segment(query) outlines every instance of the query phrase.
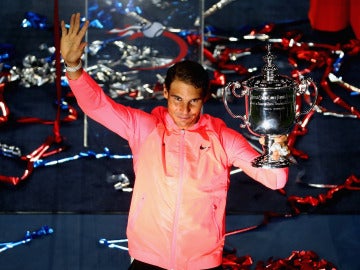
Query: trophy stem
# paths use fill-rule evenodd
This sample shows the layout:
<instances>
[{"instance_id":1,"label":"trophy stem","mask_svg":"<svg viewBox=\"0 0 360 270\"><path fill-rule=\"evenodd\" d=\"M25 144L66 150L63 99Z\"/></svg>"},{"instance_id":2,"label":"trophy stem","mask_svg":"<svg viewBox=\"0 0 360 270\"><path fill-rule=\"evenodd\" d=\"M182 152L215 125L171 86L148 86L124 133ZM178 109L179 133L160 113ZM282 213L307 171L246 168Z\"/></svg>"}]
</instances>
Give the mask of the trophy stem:
<instances>
[{"instance_id":1,"label":"trophy stem","mask_svg":"<svg viewBox=\"0 0 360 270\"><path fill-rule=\"evenodd\" d=\"M289 167L292 162L285 156L284 156L280 154L276 157L276 160L273 156L273 151L271 151L272 148L275 142L274 137L275 139L275 135L264 135L265 139L265 142L264 142L262 155L259 156L255 158L252 162L252 166L256 167L267 168L280 168Z\"/></svg>"}]
</instances>

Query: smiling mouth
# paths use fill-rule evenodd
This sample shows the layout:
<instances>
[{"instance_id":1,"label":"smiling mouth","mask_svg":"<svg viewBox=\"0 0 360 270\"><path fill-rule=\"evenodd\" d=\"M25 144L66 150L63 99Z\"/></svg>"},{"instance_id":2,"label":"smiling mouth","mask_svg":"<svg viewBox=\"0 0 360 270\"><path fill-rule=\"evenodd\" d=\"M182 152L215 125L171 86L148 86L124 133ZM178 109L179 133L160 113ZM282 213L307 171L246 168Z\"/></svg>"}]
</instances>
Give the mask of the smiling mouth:
<instances>
[{"instance_id":1,"label":"smiling mouth","mask_svg":"<svg viewBox=\"0 0 360 270\"><path fill-rule=\"evenodd\" d=\"M178 116L179 119L183 120L187 120L191 119L191 116Z\"/></svg>"}]
</instances>

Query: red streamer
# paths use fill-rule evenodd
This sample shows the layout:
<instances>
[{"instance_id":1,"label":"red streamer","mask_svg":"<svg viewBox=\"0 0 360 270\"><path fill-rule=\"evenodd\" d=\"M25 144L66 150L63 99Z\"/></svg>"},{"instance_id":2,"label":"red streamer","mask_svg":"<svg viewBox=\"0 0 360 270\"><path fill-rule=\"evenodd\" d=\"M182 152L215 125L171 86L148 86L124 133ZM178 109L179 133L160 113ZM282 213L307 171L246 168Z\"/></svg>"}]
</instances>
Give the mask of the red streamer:
<instances>
[{"instance_id":1,"label":"red streamer","mask_svg":"<svg viewBox=\"0 0 360 270\"><path fill-rule=\"evenodd\" d=\"M337 193L344 190L356 191L360 191L360 179L353 175L349 176L344 183L344 184L336 186L324 194L321 194L316 197L312 196L298 197L300 196L290 196L287 198L288 202L291 207L291 213L283 214L271 212L265 212L261 223L251 226L231 231L226 233L225 237L237 234L242 233L261 228L266 225L274 219L295 217L304 212L305 206L316 207L323 205L332 200ZM272 258L265 262L263 261L258 262L256 266L256 270L267 270L290 269L319 270L326 269L333 270L337 269L334 264L323 259L319 259L318 255L312 251L293 251L289 258L274 260ZM252 264L252 260L250 256L236 257L236 250L229 253L224 252L223 259L223 266L225 270L229 270L231 269L238 270L249 269Z\"/></svg>"},{"instance_id":2,"label":"red streamer","mask_svg":"<svg viewBox=\"0 0 360 270\"><path fill-rule=\"evenodd\" d=\"M61 97L61 77L62 69L61 71L60 40L60 26L58 1L54 0L54 32L55 54L56 77L55 79L57 99L57 108L56 119L53 121L40 119L34 117L20 118L17 122L24 123L33 123L52 124L54 125L53 132L53 136L49 136L40 146L31 153L25 156L21 156L20 160L26 162L25 170L21 176L8 176L0 175L0 181L13 185L17 185L29 177L32 173L34 169L34 162L43 157L55 154L63 151L66 147L61 146L51 151L48 151L53 144L60 144L63 140L60 132L61 104L62 106ZM9 110L5 105L3 97L3 91L4 87L2 83L0 86L0 106L4 109L2 109L4 117L0 118L0 123L8 120ZM62 120L64 121L72 121L77 119L77 113L75 109L70 106L68 108L69 115Z\"/></svg>"},{"instance_id":3,"label":"red streamer","mask_svg":"<svg viewBox=\"0 0 360 270\"><path fill-rule=\"evenodd\" d=\"M5 83L1 83L0 86L0 113L1 111L0 120L0 125L6 122L7 122L9 117L10 111L6 103L5 102L3 94L4 93Z\"/></svg>"},{"instance_id":4,"label":"red streamer","mask_svg":"<svg viewBox=\"0 0 360 270\"><path fill-rule=\"evenodd\" d=\"M316 207L323 204L327 203L329 200L333 199L334 195L340 191L345 190L360 191L360 179L353 175L352 175L346 179L344 183L345 184L338 185L331 189L327 192L325 194L321 194L316 197L310 196L303 197L293 196L288 197L288 202L291 206L291 208L294 214L299 214L304 211L301 210L301 206L307 206Z\"/></svg>"},{"instance_id":5,"label":"red streamer","mask_svg":"<svg viewBox=\"0 0 360 270\"><path fill-rule=\"evenodd\" d=\"M259 261L256 265L255 270L277 270L281 269L288 270L286 269L313 270L337 270L336 266L332 263L320 258L314 251L293 251L289 257L275 260L276 259L271 258L266 261ZM234 254L230 253L224 253L222 265L224 270L250 270L253 263L252 257L248 255L246 256L238 257Z\"/></svg>"},{"instance_id":6,"label":"red streamer","mask_svg":"<svg viewBox=\"0 0 360 270\"><path fill-rule=\"evenodd\" d=\"M66 108L67 113L68 114L61 119L58 119L58 112L55 120L52 120L34 117L19 117L16 121L17 123L28 124L32 124L36 123L48 125L54 125L55 129L58 130L60 126L56 123L59 122L65 122L63 123L71 122L77 120L78 116L78 114L76 110L73 106L66 104L67 105L62 107L65 109L61 109L62 108L61 104L60 106L61 111L64 111Z\"/></svg>"},{"instance_id":7,"label":"red streamer","mask_svg":"<svg viewBox=\"0 0 360 270\"><path fill-rule=\"evenodd\" d=\"M49 151L50 147L55 143L57 143L55 137L53 136L49 136L45 141L44 143L39 146L39 147L29 154L25 156L20 156L20 161L24 161L26 164L25 169L22 175L20 176L10 176L0 175L0 181L10 184L15 185L17 185L27 179L32 173L34 169L34 162L42 158L43 157L49 156L60 152L64 150L66 148L62 146L61 146L56 149Z\"/></svg>"},{"instance_id":8,"label":"red streamer","mask_svg":"<svg viewBox=\"0 0 360 270\"><path fill-rule=\"evenodd\" d=\"M265 262L259 262L256 266L255 270L273 270L286 269L315 270L334 270L338 268L332 263L320 258L315 252L311 251L293 251L288 258L275 260L272 258Z\"/></svg>"},{"instance_id":9,"label":"red streamer","mask_svg":"<svg viewBox=\"0 0 360 270\"><path fill-rule=\"evenodd\" d=\"M60 108L61 100L61 96L62 92L61 85L61 75L62 71L61 66L60 43L60 28L59 11L58 0L54 0L54 33L55 55L55 71L56 75L55 80L57 99L57 109L56 120L54 121L54 125L53 132L55 137L55 141L58 143L62 141L62 137L60 133L60 124L61 106Z\"/></svg>"}]
</instances>

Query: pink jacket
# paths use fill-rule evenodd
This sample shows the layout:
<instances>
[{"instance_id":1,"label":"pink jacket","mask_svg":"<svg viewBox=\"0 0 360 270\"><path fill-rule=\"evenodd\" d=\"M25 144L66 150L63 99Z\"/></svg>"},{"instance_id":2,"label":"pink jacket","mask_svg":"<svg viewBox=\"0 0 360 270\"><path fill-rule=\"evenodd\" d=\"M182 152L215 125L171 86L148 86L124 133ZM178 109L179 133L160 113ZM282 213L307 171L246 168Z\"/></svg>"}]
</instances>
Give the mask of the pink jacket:
<instances>
[{"instance_id":1,"label":"pink jacket","mask_svg":"<svg viewBox=\"0 0 360 270\"><path fill-rule=\"evenodd\" d=\"M130 255L138 260L169 269L205 269L215 267L221 264L225 229L225 210L226 198L229 185L229 170L233 165L240 168L252 178L272 189L282 188L287 180L288 169L261 169L252 167L250 161L258 154L239 133L227 127L222 120L204 114L194 126L187 130L180 130L174 123L164 107L157 107L149 114L140 110L124 106L109 98L87 73L83 72L80 78L69 82L80 106L87 115L127 140L132 150L134 170L136 177L128 220L127 233Z\"/></svg>"}]
</instances>

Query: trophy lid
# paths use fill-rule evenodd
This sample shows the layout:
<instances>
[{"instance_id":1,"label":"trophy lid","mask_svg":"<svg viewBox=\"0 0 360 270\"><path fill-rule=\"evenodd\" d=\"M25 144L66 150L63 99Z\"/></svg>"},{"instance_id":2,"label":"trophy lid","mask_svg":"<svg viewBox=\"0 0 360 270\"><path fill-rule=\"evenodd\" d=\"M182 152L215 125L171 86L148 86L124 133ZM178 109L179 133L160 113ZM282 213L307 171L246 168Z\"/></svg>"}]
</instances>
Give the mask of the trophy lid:
<instances>
[{"instance_id":1,"label":"trophy lid","mask_svg":"<svg viewBox=\"0 0 360 270\"><path fill-rule=\"evenodd\" d=\"M281 75L278 74L278 67L274 63L275 56L271 52L271 46L269 43L267 46L267 54L263 57L265 64L262 70L262 75L252 77L243 83L244 85L251 88L261 88L268 89L290 87L294 87L295 82L287 76Z\"/></svg>"}]
</instances>

